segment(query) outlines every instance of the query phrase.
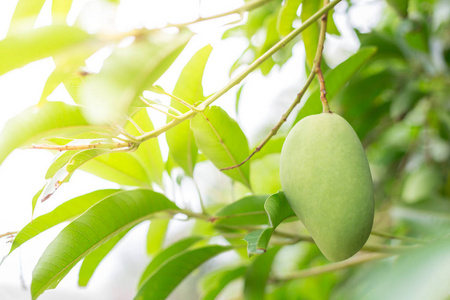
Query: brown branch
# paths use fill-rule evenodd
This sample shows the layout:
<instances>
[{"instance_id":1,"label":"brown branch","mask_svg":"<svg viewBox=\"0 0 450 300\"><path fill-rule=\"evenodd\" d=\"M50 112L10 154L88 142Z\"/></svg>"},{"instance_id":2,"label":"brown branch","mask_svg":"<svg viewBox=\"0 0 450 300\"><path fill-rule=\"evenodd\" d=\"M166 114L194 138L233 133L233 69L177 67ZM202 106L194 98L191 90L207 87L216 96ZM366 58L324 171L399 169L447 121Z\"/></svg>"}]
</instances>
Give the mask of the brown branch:
<instances>
[{"instance_id":1,"label":"brown branch","mask_svg":"<svg viewBox=\"0 0 450 300\"><path fill-rule=\"evenodd\" d=\"M13 232L8 232L1 234L0 233L0 238L6 237L8 236L12 236L18 233L18 231L11 231Z\"/></svg>"},{"instance_id":2,"label":"brown branch","mask_svg":"<svg viewBox=\"0 0 450 300\"><path fill-rule=\"evenodd\" d=\"M315 65L316 72L318 76L320 91L320 99L322 103L324 113L331 113L326 96L326 90L324 77L321 69L321 65L322 55L324 45L327 23L327 17L328 13L325 13L321 19L321 23L320 36L317 50L316 54ZM329 0L324 0L324 6L328 5Z\"/></svg>"}]
</instances>

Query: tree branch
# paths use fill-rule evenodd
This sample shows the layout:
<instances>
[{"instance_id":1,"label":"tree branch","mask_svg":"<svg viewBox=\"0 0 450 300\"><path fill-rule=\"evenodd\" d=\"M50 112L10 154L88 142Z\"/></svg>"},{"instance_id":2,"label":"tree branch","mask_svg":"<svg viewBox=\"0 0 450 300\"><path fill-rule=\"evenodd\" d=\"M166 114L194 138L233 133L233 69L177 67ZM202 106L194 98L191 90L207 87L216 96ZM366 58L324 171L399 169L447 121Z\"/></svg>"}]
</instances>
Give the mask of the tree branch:
<instances>
[{"instance_id":1,"label":"tree branch","mask_svg":"<svg viewBox=\"0 0 450 300\"><path fill-rule=\"evenodd\" d=\"M263 146L274 136L275 136L279 129L286 121L288 117L295 107L300 103L301 99L312 81L316 73L318 74L320 85L321 93L321 97L324 109L324 111L329 112L329 107L325 95L326 94L325 85L322 72L320 66L326 33L327 12L322 17L321 27L316 54L314 60L314 65L308 78L301 90L297 95L293 102L286 112L282 116L282 117L278 123L273 127L269 133L264 139L256 148L245 160L238 164L230 167L222 168L221 171L233 169L238 167L242 165L251 159L256 153L260 151ZM324 9L328 4L328 0L324 0Z\"/></svg>"},{"instance_id":2,"label":"tree branch","mask_svg":"<svg viewBox=\"0 0 450 300\"><path fill-rule=\"evenodd\" d=\"M208 98L198 106L198 110L203 110L236 85L240 83L246 76L256 69L266 60L283 47L309 26L318 20L322 15L330 10L342 0L335 0L323 7L302 24L301 26L294 30L267 51L238 75L229 81L230 82L221 89ZM173 120L161 127L138 137L139 142L143 142L149 139L156 137L179 124L180 123L193 117L198 113L191 110L182 115L177 119Z\"/></svg>"}]
</instances>

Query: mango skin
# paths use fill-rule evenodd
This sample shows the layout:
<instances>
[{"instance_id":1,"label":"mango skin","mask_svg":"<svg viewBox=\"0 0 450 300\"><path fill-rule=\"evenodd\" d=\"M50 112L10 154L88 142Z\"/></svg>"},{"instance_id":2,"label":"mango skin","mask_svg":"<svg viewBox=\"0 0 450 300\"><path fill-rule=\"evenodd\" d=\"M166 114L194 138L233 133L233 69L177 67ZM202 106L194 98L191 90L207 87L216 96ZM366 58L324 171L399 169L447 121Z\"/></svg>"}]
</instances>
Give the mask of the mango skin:
<instances>
[{"instance_id":1,"label":"mango skin","mask_svg":"<svg viewBox=\"0 0 450 300\"><path fill-rule=\"evenodd\" d=\"M334 113L321 113L323 114L309 116L298 122L291 130L286 139L281 152L280 173L282 187L288 201L295 213L303 223L325 257L332 261L339 261L347 259L360 250L367 240L372 229L374 213L374 198L373 185L370 170L364 150L358 137L351 126L345 119Z\"/></svg>"}]
</instances>

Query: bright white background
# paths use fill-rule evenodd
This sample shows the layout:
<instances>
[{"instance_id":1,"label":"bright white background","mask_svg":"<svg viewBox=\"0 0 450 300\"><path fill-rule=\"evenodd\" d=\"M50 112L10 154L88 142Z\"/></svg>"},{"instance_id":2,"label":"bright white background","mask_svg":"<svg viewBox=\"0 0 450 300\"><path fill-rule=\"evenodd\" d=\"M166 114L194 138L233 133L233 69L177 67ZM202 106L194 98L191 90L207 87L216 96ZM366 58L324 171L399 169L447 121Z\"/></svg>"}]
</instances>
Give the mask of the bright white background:
<instances>
[{"instance_id":1,"label":"bright white background","mask_svg":"<svg viewBox=\"0 0 450 300\"><path fill-rule=\"evenodd\" d=\"M164 26L167 22L176 23L194 20L200 15L207 16L239 7L244 3L240 0L218 1L175 0L167 1L123 0L117 9L107 1L95 0L75 0L67 21L70 25L76 22L91 32L105 32L113 30L127 31L140 26L153 27ZM99 267L87 288L80 289L77 285L78 264L55 290L48 291L39 299L132 299L139 276L149 260L145 253L145 237L149 222L145 222L134 229L125 237ZM255 144L265 132L260 132L258 128L268 128L275 123L295 96L304 81L303 66L304 52L301 43L294 48L294 57L281 69L276 66L269 76L264 77L257 71L246 79L246 84L241 100L239 120L244 131L250 138L251 145ZM0 167L0 233L20 230L31 219L31 198L45 184L44 175L53 158L51 154L43 150L15 150ZM171 90L182 67L193 54L209 42L214 48L206 69L204 79L205 94L209 94L220 88L229 80L228 71L234 61L247 46L238 38L221 41L221 24L236 20L239 16L231 16L191 28L199 34L190 43L171 69L157 82L167 90ZM38 101L47 77L53 71L54 63L50 57L10 72L0 77L0 129L7 120ZM347 12L347 5L344 1L336 7L335 20L343 37L328 37L325 47L325 54L330 64L336 65L357 50L359 45L354 34L349 28L353 26L364 32L369 30L379 22L385 1L361 0ZM32 269L48 244L64 225L49 230L28 242L6 259L0 267L0 300L28 300ZM65 184L46 202L37 206L37 215L50 211L60 203L79 195L101 188L117 188L116 184L105 181L82 171L77 171L69 183ZM5 38L17 0L2 0L0 4L0 39ZM196 172L202 190L208 190L212 180L220 175L208 169ZM103 49L86 63L91 71L99 71L102 62L111 52L107 49ZM234 102L235 88L216 102L234 116ZM35 26L49 25L51 1L47 0ZM56 101L72 101L61 85L48 99ZM10 246L3 237L0 241L0 258L7 254ZM156 125L164 121L166 117L152 114L152 118ZM179 234L180 227L175 225L170 227L170 237ZM176 292L170 298L175 299L188 299ZM192 188L188 186L182 192L191 195ZM168 148L161 137L163 151ZM9 58L0 56L0 64ZM208 179L211 175L206 172L213 172L213 179ZM197 201L196 196L191 199L187 199Z\"/></svg>"}]
</instances>

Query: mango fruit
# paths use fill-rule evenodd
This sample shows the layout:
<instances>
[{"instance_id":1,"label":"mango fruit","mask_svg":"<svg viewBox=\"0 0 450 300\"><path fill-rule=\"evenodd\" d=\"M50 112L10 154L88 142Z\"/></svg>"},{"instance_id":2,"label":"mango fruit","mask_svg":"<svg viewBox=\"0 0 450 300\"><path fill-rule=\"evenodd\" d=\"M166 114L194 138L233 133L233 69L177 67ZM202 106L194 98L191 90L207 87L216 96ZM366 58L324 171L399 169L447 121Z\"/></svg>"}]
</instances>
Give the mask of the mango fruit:
<instances>
[{"instance_id":1,"label":"mango fruit","mask_svg":"<svg viewBox=\"0 0 450 300\"><path fill-rule=\"evenodd\" d=\"M300 121L292 128L287 137L282 148L280 162L280 179L283 190L290 205L295 213L303 223L321 251L331 261L340 261L349 258L361 249L369 237L373 225L374 209L374 195L372 179L366 155L359 139L352 127L345 119L335 113L324 113L308 116Z\"/></svg>"}]
</instances>

